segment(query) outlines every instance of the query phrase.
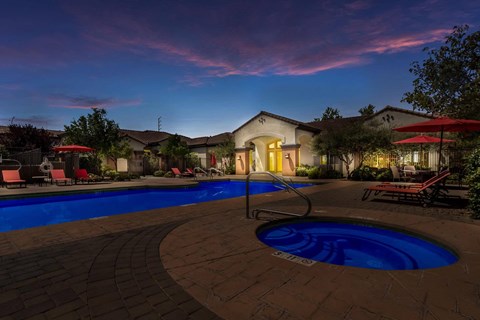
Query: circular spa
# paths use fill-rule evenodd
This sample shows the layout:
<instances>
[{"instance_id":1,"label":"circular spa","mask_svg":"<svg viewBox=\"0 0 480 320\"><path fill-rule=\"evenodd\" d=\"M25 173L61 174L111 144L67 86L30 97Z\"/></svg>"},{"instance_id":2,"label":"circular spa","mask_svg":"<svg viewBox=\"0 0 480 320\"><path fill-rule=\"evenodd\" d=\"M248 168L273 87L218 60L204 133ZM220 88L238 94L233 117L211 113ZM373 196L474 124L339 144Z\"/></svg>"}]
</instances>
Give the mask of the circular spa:
<instances>
[{"instance_id":1,"label":"circular spa","mask_svg":"<svg viewBox=\"0 0 480 320\"><path fill-rule=\"evenodd\" d=\"M268 223L258 228L257 237L266 245L287 253L316 261L338 265L385 270L410 270L442 267L455 263L459 257L451 250L437 242L416 234L402 231L384 226L356 221L305 219L300 220L292 219L285 220Z\"/></svg>"}]
</instances>

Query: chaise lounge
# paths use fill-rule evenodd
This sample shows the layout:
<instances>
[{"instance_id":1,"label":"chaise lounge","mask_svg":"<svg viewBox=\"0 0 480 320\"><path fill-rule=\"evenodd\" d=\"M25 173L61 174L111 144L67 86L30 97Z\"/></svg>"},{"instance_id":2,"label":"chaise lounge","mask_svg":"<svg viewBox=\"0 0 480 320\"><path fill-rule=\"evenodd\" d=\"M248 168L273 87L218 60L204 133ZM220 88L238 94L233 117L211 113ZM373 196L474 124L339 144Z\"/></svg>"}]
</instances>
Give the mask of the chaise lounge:
<instances>
[{"instance_id":1,"label":"chaise lounge","mask_svg":"<svg viewBox=\"0 0 480 320\"><path fill-rule=\"evenodd\" d=\"M50 172L52 180L52 184L54 181L58 186L59 182L63 182L66 186L68 181L71 186L72 184L72 179L66 177L63 169L52 169Z\"/></svg>"},{"instance_id":2,"label":"chaise lounge","mask_svg":"<svg viewBox=\"0 0 480 320\"><path fill-rule=\"evenodd\" d=\"M85 169L75 169L74 175L75 177L75 183L77 183L79 181L83 183L87 182L87 184L91 182L96 182L96 180L91 178L88 174L87 170Z\"/></svg>"},{"instance_id":3,"label":"chaise lounge","mask_svg":"<svg viewBox=\"0 0 480 320\"><path fill-rule=\"evenodd\" d=\"M20 188L21 187L23 183L24 187L26 187L26 181L22 179L21 180L20 174L18 170L2 170L2 174L3 182L6 186L8 189L8 186L14 184L18 184Z\"/></svg>"},{"instance_id":4,"label":"chaise lounge","mask_svg":"<svg viewBox=\"0 0 480 320\"><path fill-rule=\"evenodd\" d=\"M174 167L172 168L171 169L172 173L176 176L174 177L193 177L194 175L192 171L192 173L186 172L182 173L178 168Z\"/></svg>"},{"instance_id":5,"label":"chaise lounge","mask_svg":"<svg viewBox=\"0 0 480 320\"><path fill-rule=\"evenodd\" d=\"M417 200L425 207L430 203L434 202L442 192L443 184L450 173L447 169L423 183L407 183L403 184L385 183L369 187L364 190L364 194L362 198L362 202L368 199L372 192L374 192L374 196L381 195L387 195L398 198L398 200Z\"/></svg>"}]
</instances>

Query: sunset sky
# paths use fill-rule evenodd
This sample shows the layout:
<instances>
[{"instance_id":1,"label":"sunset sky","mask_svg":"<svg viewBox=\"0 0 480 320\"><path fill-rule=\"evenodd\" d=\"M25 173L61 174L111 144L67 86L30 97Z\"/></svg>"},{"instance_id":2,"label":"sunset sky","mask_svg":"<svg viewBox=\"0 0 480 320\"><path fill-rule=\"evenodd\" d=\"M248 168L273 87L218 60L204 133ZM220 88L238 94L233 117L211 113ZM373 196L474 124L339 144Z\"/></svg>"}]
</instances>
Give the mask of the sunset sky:
<instances>
[{"instance_id":1,"label":"sunset sky","mask_svg":"<svg viewBox=\"0 0 480 320\"><path fill-rule=\"evenodd\" d=\"M343 116L356 116L361 107L372 104L379 110L387 105L412 109L408 104L400 102L404 93L412 89L413 75L408 72L411 62L425 60L424 47L439 47L455 25L469 24L472 30L479 30L480 16L480 2L468 0L359 1L290 1L272 0L268 1L152 0L148 1L70 0L0 0L0 125L29 123L37 127L61 129L75 119L90 112L92 107L106 108L108 117L118 123L121 128L139 130L157 130L157 118L162 117L161 130L193 137L216 134L234 130L262 110L302 121L309 121L321 116L327 106L338 108Z\"/></svg>"}]
</instances>

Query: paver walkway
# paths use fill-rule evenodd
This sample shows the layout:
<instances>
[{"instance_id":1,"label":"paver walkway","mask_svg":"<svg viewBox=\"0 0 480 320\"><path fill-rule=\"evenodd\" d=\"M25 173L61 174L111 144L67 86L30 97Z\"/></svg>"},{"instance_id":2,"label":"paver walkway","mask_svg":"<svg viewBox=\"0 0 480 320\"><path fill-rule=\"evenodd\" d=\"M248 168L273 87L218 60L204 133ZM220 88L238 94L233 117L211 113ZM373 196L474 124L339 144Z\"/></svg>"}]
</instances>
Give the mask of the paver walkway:
<instances>
[{"instance_id":1,"label":"paver walkway","mask_svg":"<svg viewBox=\"0 0 480 320\"><path fill-rule=\"evenodd\" d=\"M163 268L158 249L161 241L174 228L183 222L177 222L126 231L60 245L56 245L1 257L0 290L0 318L5 319L29 319L34 316L38 319L218 319L216 315L195 300L178 285Z\"/></svg>"},{"instance_id":2,"label":"paver walkway","mask_svg":"<svg viewBox=\"0 0 480 320\"><path fill-rule=\"evenodd\" d=\"M403 320L480 319L479 289L480 285L480 225L463 214L464 210L438 206L428 208L388 201L361 201L362 189L370 183L336 181L303 190L312 198L314 215L376 220L441 237L461 254L460 262L450 267L432 271L380 272L318 263L310 268L273 257L273 249L262 244L255 238L255 228L266 221L245 220L245 200L241 198L197 204L185 207L175 207L9 232L0 234L0 319L220 319L356 319L399 319ZM252 196L252 208L259 205L281 209L303 211L302 204L294 195L281 192ZM92 188L88 186L74 186L70 190ZM367 295L374 292L375 300ZM136 186L134 182L122 185Z\"/></svg>"}]
</instances>

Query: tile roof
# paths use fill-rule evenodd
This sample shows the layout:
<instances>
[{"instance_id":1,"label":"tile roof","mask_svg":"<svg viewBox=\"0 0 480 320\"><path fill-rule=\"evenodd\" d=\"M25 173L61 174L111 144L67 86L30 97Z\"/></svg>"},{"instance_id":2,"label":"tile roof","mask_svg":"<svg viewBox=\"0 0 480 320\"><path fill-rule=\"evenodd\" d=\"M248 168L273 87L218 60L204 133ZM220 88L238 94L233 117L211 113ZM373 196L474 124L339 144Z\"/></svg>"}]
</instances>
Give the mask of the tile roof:
<instances>
[{"instance_id":1,"label":"tile roof","mask_svg":"<svg viewBox=\"0 0 480 320\"><path fill-rule=\"evenodd\" d=\"M289 118L281 116L271 113L265 111L261 111L260 113L256 115L246 122L241 126L232 132L234 133L242 128L260 116L263 115L283 121L297 126L301 129L314 132L319 131L313 126L312 126L308 123L303 122L299 121Z\"/></svg>"},{"instance_id":2,"label":"tile roof","mask_svg":"<svg viewBox=\"0 0 480 320\"><path fill-rule=\"evenodd\" d=\"M64 134L64 131L58 130L44 129L47 131L54 137L58 137ZM9 126L0 126L0 134L4 134L9 132ZM43 128L39 128L37 129L41 129Z\"/></svg>"},{"instance_id":3,"label":"tile roof","mask_svg":"<svg viewBox=\"0 0 480 320\"><path fill-rule=\"evenodd\" d=\"M191 140L187 142L188 146L215 146L233 137L233 134L229 132L225 132L225 133L218 134L214 136L208 136L190 139Z\"/></svg>"},{"instance_id":4,"label":"tile roof","mask_svg":"<svg viewBox=\"0 0 480 320\"><path fill-rule=\"evenodd\" d=\"M166 132L149 130L141 131L124 129L120 129L121 134L122 134L138 141L145 144L146 145L151 143L160 142L168 138L171 134Z\"/></svg>"}]
</instances>

